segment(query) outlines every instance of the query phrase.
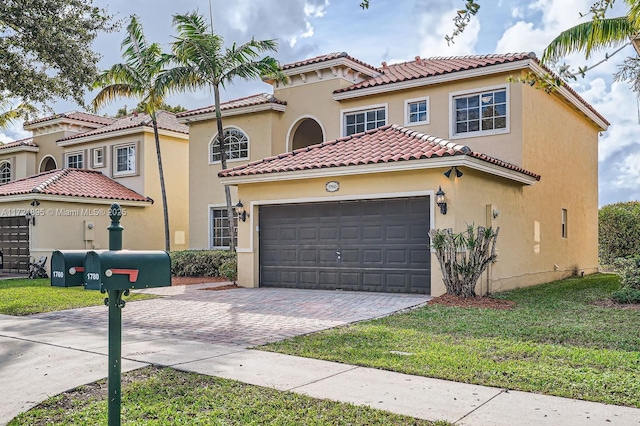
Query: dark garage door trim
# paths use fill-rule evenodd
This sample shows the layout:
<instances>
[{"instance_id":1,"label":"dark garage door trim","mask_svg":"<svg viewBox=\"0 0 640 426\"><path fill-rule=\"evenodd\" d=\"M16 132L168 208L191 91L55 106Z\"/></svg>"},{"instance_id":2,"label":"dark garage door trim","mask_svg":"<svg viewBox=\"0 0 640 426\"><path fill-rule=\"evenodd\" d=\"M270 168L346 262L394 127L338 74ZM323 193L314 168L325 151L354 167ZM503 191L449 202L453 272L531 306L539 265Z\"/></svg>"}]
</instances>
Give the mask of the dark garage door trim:
<instances>
[{"instance_id":1,"label":"dark garage door trim","mask_svg":"<svg viewBox=\"0 0 640 426\"><path fill-rule=\"evenodd\" d=\"M431 252L429 246L428 231L431 224L431 208L429 196L385 198L290 204L260 205L259 239L260 286L317 289L332 289L430 294Z\"/></svg>"}]
</instances>

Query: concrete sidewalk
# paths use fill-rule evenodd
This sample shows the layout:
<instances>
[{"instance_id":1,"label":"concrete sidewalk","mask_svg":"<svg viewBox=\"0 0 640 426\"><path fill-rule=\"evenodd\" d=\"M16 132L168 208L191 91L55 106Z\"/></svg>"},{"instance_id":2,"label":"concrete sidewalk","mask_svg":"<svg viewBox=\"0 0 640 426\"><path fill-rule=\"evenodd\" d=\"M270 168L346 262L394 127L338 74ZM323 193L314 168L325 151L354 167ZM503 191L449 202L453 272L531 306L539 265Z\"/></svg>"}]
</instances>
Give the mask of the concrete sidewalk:
<instances>
[{"instance_id":1,"label":"concrete sidewalk","mask_svg":"<svg viewBox=\"0 0 640 426\"><path fill-rule=\"evenodd\" d=\"M172 338L148 333L123 332L123 371L151 364L171 367L181 370L222 377L312 396L354 403L430 420L446 420L462 425L640 425L640 410L629 408L458 383L336 363L252 350L239 346ZM17 414L34 406L49 396L107 376L107 328L79 326L67 322L0 316L0 424L5 424Z\"/></svg>"}]
</instances>

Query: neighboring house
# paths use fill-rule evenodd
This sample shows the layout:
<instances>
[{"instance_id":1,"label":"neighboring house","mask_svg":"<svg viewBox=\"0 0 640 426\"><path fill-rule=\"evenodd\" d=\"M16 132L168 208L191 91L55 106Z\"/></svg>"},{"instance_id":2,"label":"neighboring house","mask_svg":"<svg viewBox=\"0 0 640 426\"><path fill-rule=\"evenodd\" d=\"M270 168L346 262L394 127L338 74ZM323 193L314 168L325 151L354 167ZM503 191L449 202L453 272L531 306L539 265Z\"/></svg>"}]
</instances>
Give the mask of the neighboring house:
<instances>
[{"instance_id":1,"label":"neighboring house","mask_svg":"<svg viewBox=\"0 0 640 426\"><path fill-rule=\"evenodd\" d=\"M141 114L115 119L79 112L70 112L28 122L24 127L32 132L33 137L0 146L0 245L4 253L4 270L25 271L30 257L49 256L54 249L96 249L109 247L106 228L109 224L108 211L110 204L117 202L124 206L126 216L122 218L124 247L132 249L164 249L164 226L154 134L149 115ZM188 249L188 127L177 122L174 113L158 112L158 121L170 217L171 249Z\"/></svg>"},{"instance_id":2,"label":"neighboring house","mask_svg":"<svg viewBox=\"0 0 640 426\"><path fill-rule=\"evenodd\" d=\"M283 66L289 84L273 84L273 95L258 95L222 104L223 123L229 144L229 170L220 171L213 106L178 114L178 120L190 126L190 244L192 248L221 248L229 245L222 182L233 186L234 203L241 200L247 215L238 222L238 284L249 287L266 286L443 294L445 290L427 232L431 228L452 228L459 233L470 224L499 227L498 260L484 275L477 291L482 293L532 285L579 273L597 272L598 134L610 124L574 91L566 86L549 95L526 84L509 83L507 78L529 72L546 73L533 54L490 55L424 59L376 68L340 52ZM446 207L435 204L439 189L445 194Z\"/></svg>"}]
</instances>

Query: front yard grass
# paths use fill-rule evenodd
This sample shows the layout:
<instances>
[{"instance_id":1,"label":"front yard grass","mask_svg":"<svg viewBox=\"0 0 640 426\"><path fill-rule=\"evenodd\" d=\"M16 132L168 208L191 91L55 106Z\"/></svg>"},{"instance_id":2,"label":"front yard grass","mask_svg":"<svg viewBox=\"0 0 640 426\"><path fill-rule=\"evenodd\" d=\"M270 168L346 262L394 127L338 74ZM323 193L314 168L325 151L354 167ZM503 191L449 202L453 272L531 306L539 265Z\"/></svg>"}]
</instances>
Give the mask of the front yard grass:
<instances>
[{"instance_id":1,"label":"front yard grass","mask_svg":"<svg viewBox=\"0 0 640 426\"><path fill-rule=\"evenodd\" d=\"M312 398L306 396L193 373L180 372L169 368L146 368L123 374L122 401L122 425L239 425L262 424L295 425L448 425L448 422L432 422L395 414L366 407ZM106 381L103 380L51 398L29 411L18 416L10 422L9 426L26 425L107 425Z\"/></svg>"},{"instance_id":2,"label":"front yard grass","mask_svg":"<svg viewBox=\"0 0 640 426\"><path fill-rule=\"evenodd\" d=\"M105 296L98 291L85 290L81 287L73 287L63 288L50 286L50 279L5 279L0 281L0 314L22 316L36 313L56 311L82 307L103 305ZM156 297L151 295L133 294L124 300L142 300Z\"/></svg>"},{"instance_id":3,"label":"front yard grass","mask_svg":"<svg viewBox=\"0 0 640 426\"><path fill-rule=\"evenodd\" d=\"M597 274L583 278L574 278L529 288L500 293L494 297L515 301L518 305L512 310L497 310L431 305L393 316L295 338L260 347L260 349L456 381L635 407L640 407L640 310L604 307L593 303L607 298L620 286L617 275Z\"/></svg>"}]
</instances>

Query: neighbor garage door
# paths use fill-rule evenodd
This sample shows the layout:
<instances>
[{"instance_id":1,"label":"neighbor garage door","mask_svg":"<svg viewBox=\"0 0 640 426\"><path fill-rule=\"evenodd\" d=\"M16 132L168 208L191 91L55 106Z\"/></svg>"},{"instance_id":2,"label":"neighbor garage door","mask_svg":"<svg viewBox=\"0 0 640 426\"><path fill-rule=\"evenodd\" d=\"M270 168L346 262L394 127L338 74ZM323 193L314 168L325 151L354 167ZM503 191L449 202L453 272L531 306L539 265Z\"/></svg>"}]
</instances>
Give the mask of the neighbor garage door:
<instances>
[{"instance_id":1,"label":"neighbor garage door","mask_svg":"<svg viewBox=\"0 0 640 426\"><path fill-rule=\"evenodd\" d=\"M430 226L428 197L279 205L260 207L260 286L314 289L333 289L430 294L430 253L428 231Z\"/></svg>"},{"instance_id":2,"label":"neighbor garage door","mask_svg":"<svg viewBox=\"0 0 640 426\"><path fill-rule=\"evenodd\" d=\"M0 248L3 253L3 259L4 263L3 270L14 272L28 272L30 254L29 251L29 226L26 218L22 216L14 217L0 217Z\"/></svg>"}]
</instances>

